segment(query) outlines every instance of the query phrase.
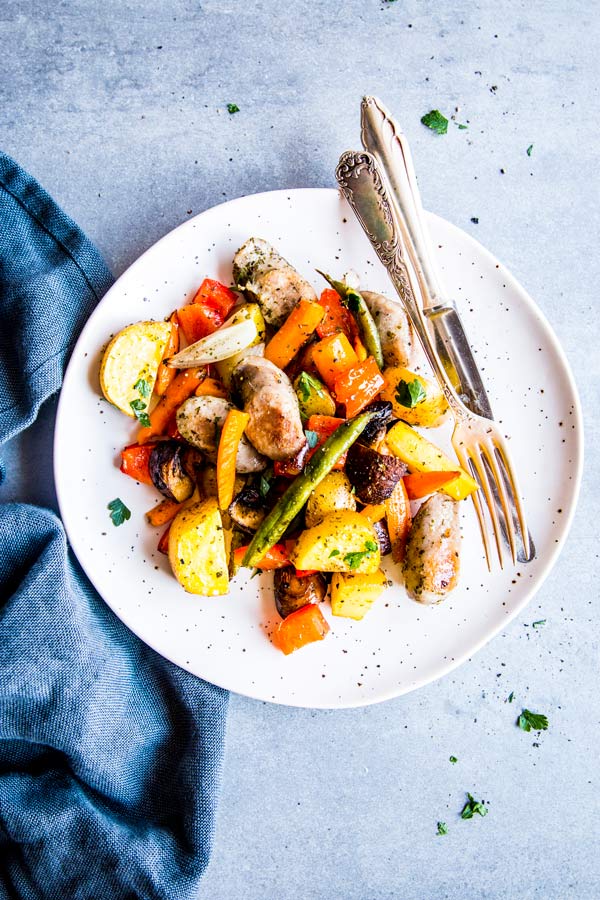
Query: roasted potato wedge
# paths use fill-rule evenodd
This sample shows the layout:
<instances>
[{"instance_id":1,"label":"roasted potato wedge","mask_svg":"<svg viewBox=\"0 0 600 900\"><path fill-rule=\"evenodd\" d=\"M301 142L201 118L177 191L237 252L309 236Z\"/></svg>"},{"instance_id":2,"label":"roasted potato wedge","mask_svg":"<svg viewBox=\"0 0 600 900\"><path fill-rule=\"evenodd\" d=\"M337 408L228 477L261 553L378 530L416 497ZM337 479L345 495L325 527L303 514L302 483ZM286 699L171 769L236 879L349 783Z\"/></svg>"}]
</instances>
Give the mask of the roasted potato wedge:
<instances>
[{"instance_id":1,"label":"roasted potato wedge","mask_svg":"<svg viewBox=\"0 0 600 900\"><path fill-rule=\"evenodd\" d=\"M366 518L351 510L344 510L330 513L317 525L304 531L298 539L289 559L297 569L336 572L347 572L357 574L368 574L376 571L380 563L380 551L376 533Z\"/></svg>"},{"instance_id":2,"label":"roasted potato wedge","mask_svg":"<svg viewBox=\"0 0 600 900\"><path fill-rule=\"evenodd\" d=\"M169 559L174 575L187 592L207 596L227 594L229 583L228 564L223 525L216 499L210 498L181 511L172 522L169 534Z\"/></svg>"},{"instance_id":3,"label":"roasted potato wedge","mask_svg":"<svg viewBox=\"0 0 600 900\"><path fill-rule=\"evenodd\" d=\"M106 399L128 416L135 417L131 403L135 401L149 401L154 387L159 366L171 334L171 322L146 321L137 323L126 327L113 337L105 350L100 369L100 387ZM140 392L140 382L144 382L144 391Z\"/></svg>"},{"instance_id":4,"label":"roasted potato wedge","mask_svg":"<svg viewBox=\"0 0 600 900\"><path fill-rule=\"evenodd\" d=\"M381 393L381 398L392 403L394 415L412 425L430 428L439 426L445 419L448 408L447 402L441 389L437 382L400 366L394 366L384 370L383 374L385 385ZM416 381L420 387L420 392L423 398L411 406L414 401L411 397L407 387ZM409 403L402 403L403 399Z\"/></svg>"},{"instance_id":5,"label":"roasted potato wedge","mask_svg":"<svg viewBox=\"0 0 600 900\"><path fill-rule=\"evenodd\" d=\"M344 617L359 620L363 618L386 587L387 581L386 576L380 569L371 574L358 574L336 573L333 576L330 589L331 607L333 616Z\"/></svg>"},{"instance_id":6,"label":"roasted potato wedge","mask_svg":"<svg viewBox=\"0 0 600 900\"><path fill-rule=\"evenodd\" d=\"M317 487L313 491L308 500L305 512L305 521L308 528L318 525L329 513L345 509L356 511L356 500L349 480L343 471L334 471L325 476Z\"/></svg>"}]
</instances>

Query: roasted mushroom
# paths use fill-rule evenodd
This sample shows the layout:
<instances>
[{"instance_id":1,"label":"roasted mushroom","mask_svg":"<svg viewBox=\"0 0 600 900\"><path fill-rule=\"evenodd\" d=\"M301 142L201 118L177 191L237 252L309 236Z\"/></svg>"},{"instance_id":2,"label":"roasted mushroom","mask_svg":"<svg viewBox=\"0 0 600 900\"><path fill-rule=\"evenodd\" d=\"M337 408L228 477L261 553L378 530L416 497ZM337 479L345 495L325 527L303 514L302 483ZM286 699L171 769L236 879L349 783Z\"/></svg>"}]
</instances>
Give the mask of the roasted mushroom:
<instances>
[{"instance_id":1,"label":"roasted mushroom","mask_svg":"<svg viewBox=\"0 0 600 900\"><path fill-rule=\"evenodd\" d=\"M361 435L360 440L361 444L372 447L378 444L385 436L387 429L392 418L393 407L391 402L379 400L371 403L365 407L364 411L373 412L374 416L367 424Z\"/></svg>"},{"instance_id":2,"label":"roasted mushroom","mask_svg":"<svg viewBox=\"0 0 600 900\"><path fill-rule=\"evenodd\" d=\"M392 547L389 532L385 521L383 519L373 523L373 528L376 534L381 556L385 556L392 552Z\"/></svg>"},{"instance_id":3,"label":"roasted mushroom","mask_svg":"<svg viewBox=\"0 0 600 900\"><path fill-rule=\"evenodd\" d=\"M183 463L183 456L186 450L181 443L173 440L158 441L149 456L149 471L154 485L163 495L169 499L181 502L191 497L195 487L195 482L185 470Z\"/></svg>"},{"instance_id":4,"label":"roasted mushroom","mask_svg":"<svg viewBox=\"0 0 600 900\"><path fill-rule=\"evenodd\" d=\"M349 449L346 464L346 473L351 483L354 487L358 498L363 504L378 504L389 498L400 478L408 471L406 465L396 457L389 455L385 455L371 448L357 442Z\"/></svg>"},{"instance_id":5,"label":"roasted mushroom","mask_svg":"<svg viewBox=\"0 0 600 900\"><path fill-rule=\"evenodd\" d=\"M327 584L324 577L320 572L309 575L298 576L293 567L285 567L276 570L274 574L274 581L275 601L278 612L284 618L299 609L309 604L316 604L322 602L326 594Z\"/></svg>"},{"instance_id":6,"label":"roasted mushroom","mask_svg":"<svg viewBox=\"0 0 600 900\"><path fill-rule=\"evenodd\" d=\"M233 500L228 509L229 514L238 527L245 531L250 532L255 532L266 516L266 511L264 501L257 489L250 487L245 487Z\"/></svg>"}]
</instances>

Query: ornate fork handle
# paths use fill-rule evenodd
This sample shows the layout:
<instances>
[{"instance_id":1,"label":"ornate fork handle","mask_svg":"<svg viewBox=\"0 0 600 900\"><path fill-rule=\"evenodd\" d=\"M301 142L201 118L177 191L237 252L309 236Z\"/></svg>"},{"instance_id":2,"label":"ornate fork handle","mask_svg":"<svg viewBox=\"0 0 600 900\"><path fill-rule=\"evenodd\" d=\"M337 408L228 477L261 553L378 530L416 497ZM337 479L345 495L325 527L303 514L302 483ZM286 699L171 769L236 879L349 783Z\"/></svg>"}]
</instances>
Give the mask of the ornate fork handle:
<instances>
[{"instance_id":1,"label":"ornate fork handle","mask_svg":"<svg viewBox=\"0 0 600 900\"><path fill-rule=\"evenodd\" d=\"M472 415L457 395L430 339L420 305L415 297L428 288L419 277L419 272L411 267L403 255L402 246L411 247L411 239L397 219L374 157L367 152L347 151L341 156L336 172L336 178L343 194L355 213L398 293L430 364L437 378L455 417L462 420ZM357 205L355 198L361 196L369 198L370 205L377 197L377 210L373 209L368 221L364 216L361 203Z\"/></svg>"}]
</instances>

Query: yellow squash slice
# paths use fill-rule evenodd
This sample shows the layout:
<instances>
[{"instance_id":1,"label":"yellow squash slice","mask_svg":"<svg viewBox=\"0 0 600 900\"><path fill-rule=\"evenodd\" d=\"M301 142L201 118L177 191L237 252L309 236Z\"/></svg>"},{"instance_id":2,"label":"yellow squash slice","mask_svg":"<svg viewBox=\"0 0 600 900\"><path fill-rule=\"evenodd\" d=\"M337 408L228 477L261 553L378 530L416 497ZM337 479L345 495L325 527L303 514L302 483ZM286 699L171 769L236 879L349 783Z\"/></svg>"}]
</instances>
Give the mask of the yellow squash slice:
<instances>
[{"instance_id":1,"label":"yellow squash slice","mask_svg":"<svg viewBox=\"0 0 600 900\"><path fill-rule=\"evenodd\" d=\"M166 322L147 321L128 326L118 333L108 344L103 357L100 370L100 385L105 398L126 414L134 418L134 411L130 404L136 400L148 403L152 393L158 370L171 330L171 324ZM145 382L144 393L140 393L139 385L140 381Z\"/></svg>"}]
</instances>

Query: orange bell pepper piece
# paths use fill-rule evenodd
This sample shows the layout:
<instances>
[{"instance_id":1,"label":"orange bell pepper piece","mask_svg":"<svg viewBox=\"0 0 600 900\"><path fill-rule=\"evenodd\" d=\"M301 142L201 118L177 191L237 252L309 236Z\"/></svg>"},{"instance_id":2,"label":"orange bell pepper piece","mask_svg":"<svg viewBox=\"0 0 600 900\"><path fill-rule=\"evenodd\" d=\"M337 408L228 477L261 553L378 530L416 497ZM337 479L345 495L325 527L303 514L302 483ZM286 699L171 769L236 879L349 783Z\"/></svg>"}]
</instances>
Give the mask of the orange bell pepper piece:
<instances>
[{"instance_id":1,"label":"orange bell pepper piece","mask_svg":"<svg viewBox=\"0 0 600 900\"><path fill-rule=\"evenodd\" d=\"M205 376L205 371L203 367L185 369L180 372L172 382L154 410L149 415L151 426L139 428L138 437L138 442L142 444L147 442L151 437L163 435L172 417L182 403L192 395Z\"/></svg>"},{"instance_id":2,"label":"orange bell pepper piece","mask_svg":"<svg viewBox=\"0 0 600 900\"><path fill-rule=\"evenodd\" d=\"M223 510L227 510L233 499L236 471L236 460L238 448L245 429L249 421L249 415L236 409L231 409L228 413L222 428L218 447L216 472L219 507Z\"/></svg>"},{"instance_id":3,"label":"orange bell pepper piece","mask_svg":"<svg viewBox=\"0 0 600 900\"><path fill-rule=\"evenodd\" d=\"M146 513L146 517L150 525L154 527L159 527L171 521L179 511L183 508L183 504L171 499L166 498Z\"/></svg>"},{"instance_id":4,"label":"orange bell pepper piece","mask_svg":"<svg viewBox=\"0 0 600 900\"><path fill-rule=\"evenodd\" d=\"M177 370L168 366L161 362L159 366L153 392L159 396L163 396L169 386L176 376ZM176 310L170 317L171 327L171 333L163 355L163 359L167 359L178 352L180 343L179 336L179 322Z\"/></svg>"},{"instance_id":5,"label":"orange bell pepper piece","mask_svg":"<svg viewBox=\"0 0 600 900\"><path fill-rule=\"evenodd\" d=\"M266 571L285 567L291 565L286 547L282 544L275 544L256 565L255 568ZM234 563L236 567L241 567L243 559L249 545L237 548L234 552Z\"/></svg>"},{"instance_id":6,"label":"orange bell pepper piece","mask_svg":"<svg viewBox=\"0 0 600 900\"><path fill-rule=\"evenodd\" d=\"M332 389L336 379L340 374L358 363L358 358L347 337L342 331L326 337L313 346L312 359L322 379L328 388Z\"/></svg>"},{"instance_id":7,"label":"orange bell pepper piece","mask_svg":"<svg viewBox=\"0 0 600 900\"><path fill-rule=\"evenodd\" d=\"M396 485L390 497L385 500L386 516L388 531L392 547L392 557L395 562L401 562L404 557L407 539L412 525L412 519L409 499L403 479L401 478Z\"/></svg>"},{"instance_id":8,"label":"orange bell pepper piece","mask_svg":"<svg viewBox=\"0 0 600 900\"><path fill-rule=\"evenodd\" d=\"M355 319L350 312L343 304L337 291L330 288L324 289L318 302L325 309L325 316L316 329L318 336L322 338L341 332L353 343L358 334L358 330Z\"/></svg>"},{"instance_id":9,"label":"orange bell pepper piece","mask_svg":"<svg viewBox=\"0 0 600 900\"><path fill-rule=\"evenodd\" d=\"M333 391L336 402L344 405L347 419L356 415L369 403L374 399L384 386L385 381L373 357L369 357L364 361L351 366L335 378Z\"/></svg>"},{"instance_id":10,"label":"orange bell pepper piece","mask_svg":"<svg viewBox=\"0 0 600 900\"><path fill-rule=\"evenodd\" d=\"M410 500L416 500L424 497L437 491L461 475L461 471L441 471L437 472L429 472L415 473L404 476L404 482L407 493Z\"/></svg>"},{"instance_id":11,"label":"orange bell pepper piece","mask_svg":"<svg viewBox=\"0 0 600 900\"><path fill-rule=\"evenodd\" d=\"M302 299L268 343L265 349L265 357L281 369L285 368L308 340L315 330L325 315L325 310L316 302Z\"/></svg>"},{"instance_id":12,"label":"orange bell pepper piece","mask_svg":"<svg viewBox=\"0 0 600 900\"><path fill-rule=\"evenodd\" d=\"M360 512L361 515L365 517L370 524L374 524L386 516L386 510L385 503L380 504L373 504L365 506Z\"/></svg>"},{"instance_id":13,"label":"orange bell pepper piece","mask_svg":"<svg viewBox=\"0 0 600 900\"><path fill-rule=\"evenodd\" d=\"M121 451L121 462L120 471L137 481L149 485L153 485L149 470L149 458L153 448L151 444L142 446L138 443L127 446Z\"/></svg>"},{"instance_id":14,"label":"orange bell pepper piece","mask_svg":"<svg viewBox=\"0 0 600 900\"><path fill-rule=\"evenodd\" d=\"M287 655L310 643L322 640L330 630L329 625L317 605L310 604L292 613L279 623L271 635L272 644Z\"/></svg>"}]
</instances>

